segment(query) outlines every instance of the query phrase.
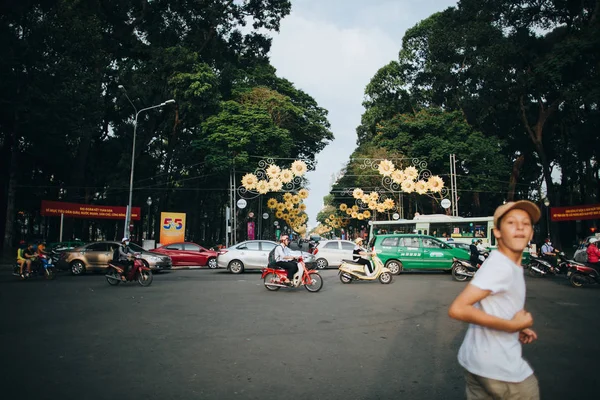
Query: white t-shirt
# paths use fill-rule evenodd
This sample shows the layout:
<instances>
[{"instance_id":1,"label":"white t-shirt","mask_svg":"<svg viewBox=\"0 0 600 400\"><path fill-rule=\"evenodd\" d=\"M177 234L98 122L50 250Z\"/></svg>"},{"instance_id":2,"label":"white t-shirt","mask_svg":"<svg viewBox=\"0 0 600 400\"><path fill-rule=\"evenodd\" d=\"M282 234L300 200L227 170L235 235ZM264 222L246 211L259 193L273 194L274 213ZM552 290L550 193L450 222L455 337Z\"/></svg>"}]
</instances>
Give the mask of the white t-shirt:
<instances>
[{"instance_id":1,"label":"white t-shirt","mask_svg":"<svg viewBox=\"0 0 600 400\"><path fill-rule=\"evenodd\" d=\"M534 371L522 357L522 347L519 341L519 333L510 333L492 329L470 323L466 335L458 354L458 360L461 366L473 374L492 379L508 382L521 382L531 375ZM524 308L526 290L523 269L517 265L499 251L493 251L476 274L470 284L484 290L490 290L492 294L474 305L488 314L507 320L511 320L517 312Z\"/></svg>"}]
</instances>

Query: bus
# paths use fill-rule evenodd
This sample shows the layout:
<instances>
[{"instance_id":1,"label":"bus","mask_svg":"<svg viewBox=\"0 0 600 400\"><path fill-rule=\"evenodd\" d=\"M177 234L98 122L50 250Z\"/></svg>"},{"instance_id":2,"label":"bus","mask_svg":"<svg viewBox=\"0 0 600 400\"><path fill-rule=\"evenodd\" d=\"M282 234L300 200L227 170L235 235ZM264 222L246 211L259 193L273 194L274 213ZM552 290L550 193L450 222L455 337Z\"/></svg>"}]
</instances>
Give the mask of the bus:
<instances>
[{"instance_id":1,"label":"bus","mask_svg":"<svg viewBox=\"0 0 600 400\"><path fill-rule=\"evenodd\" d=\"M481 239L484 246L490 248L496 247L496 240L492 233L493 225L493 217L458 217L441 214L433 214L431 215L417 215L411 220L404 219L383 221L369 221L370 229L370 238L374 235L383 234L403 233L406 234L414 233L432 236L444 241L452 241L461 243L470 244L473 238Z\"/></svg>"}]
</instances>

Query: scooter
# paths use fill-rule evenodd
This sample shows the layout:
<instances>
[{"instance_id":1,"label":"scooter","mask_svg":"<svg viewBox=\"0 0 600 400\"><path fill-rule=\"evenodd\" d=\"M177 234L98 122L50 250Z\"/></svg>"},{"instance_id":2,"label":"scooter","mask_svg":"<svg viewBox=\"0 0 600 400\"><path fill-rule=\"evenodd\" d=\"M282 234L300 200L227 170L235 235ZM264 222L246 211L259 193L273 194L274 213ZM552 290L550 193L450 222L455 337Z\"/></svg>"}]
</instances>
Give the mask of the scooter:
<instances>
[{"instance_id":1,"label":"scooter","mask_svg":"<svg viewBox=\"0 0 600 400\"><path fill-rule=\"evenodd\" d=\"M323 287L323 279L317 271L307 269L302 257L298 257L298 270L289 284L284 283L287 278L287 271L281 268L275 267L266 267L262 269L261 279L263 279L265 288L271 291L277 291L282 288L297 288L302 285L310 292L318 292Z\"/></svg>"},{"instance_id":2,"label":"scooter","mask_svg":"<svg viewBox=\"0 0 600 400\"><path fill-rule=\"evenodd\" d=\"M40 254L36 258L32 259L31 264L31 273L25 272L25 266L24 269L24 274L22 279L27 279L31 278L35 276L44 276L45 279L49 280L53 280L56 275L56 269L50 257L46 255ZM21 277L20 270L20 266L16 263L13 269L13 275L16 276Z\"/></svg>"},{"instance_id":3,"label":"scooter","mask_svg":"<svg viewBox=\"0 0 600 400\"><path fill-rule=\"evenodd\" d=\"M119 284L123 281L137 281L140 285L145 287L150 286L153 280L153 275L150 268L146 267L142 261L140 254L136 253L133 258L133 266L129 268L127 275L123 275L124 269L119 266L109 263L105 276L109 284L115 286Z\"/></svg>"},{"instance_id":4,"label":"scooter","mask_svg":"<svg viewBox=\"0 0 600 400\"><path fill-rule=\"evenodd\" d=\"M382 262L379 258L376 253L372 253L371 261L374 266L374 271L370 274L366 265L358 264L351 260L343 260L342 264L339 267L338 275L342 283L347 284L351 283L356 280L372 281L379 280L380 283L384 284L388 284L392 282L392 275L390 270L384 266Z\"/></svg>"},{"instance_id":5,"label":"scooter","mask_svg":"<svg viewBox=\"0 0 600 400\"><path fill-rule=\"evenodd\" d=\"M569 269L567 273L567 276L572 286L578 288L582 287L587 284L600 284L600 275L599 270L595 268L581 263L570 260L569 265Z\"/></svg>"},{"instance_id":6,"label":"scooter","mask_svg":"<svg viewBox=\"0 0 600 400\"><path fill-rule=\"evenodd\" d=\"M453 279L457 281L462 282L472 278L478 270L483 263L479 263L474 267L469 260L461 259L454 257L451 271Z\"/></svg>"},{"instance_id":7,"label":"scooter","mask_svg":"<svg viewBox=\"0 0 600 400\"><path fill-rule=\"evenodd\" d=\"M564 264L563 264L566 258L564 253L562 252L558 254L559 259L557 261L557 266L553 266L550 262L543 259L534 253L530 254L531 259L527 267L530 275L534 277L542 277L548 275L557 275L562 272L566 272Z\"/></svg>"}]
</instances>

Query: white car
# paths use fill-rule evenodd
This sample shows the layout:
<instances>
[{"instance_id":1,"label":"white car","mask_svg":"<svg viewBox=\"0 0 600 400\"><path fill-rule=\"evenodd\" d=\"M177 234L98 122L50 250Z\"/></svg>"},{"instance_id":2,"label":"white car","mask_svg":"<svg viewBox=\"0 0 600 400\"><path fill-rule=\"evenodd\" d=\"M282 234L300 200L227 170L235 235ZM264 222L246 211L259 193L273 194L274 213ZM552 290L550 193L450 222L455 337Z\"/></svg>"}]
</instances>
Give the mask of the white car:
<instances>
[{"instance_id":1,"label":"white car","mask_svg":"<svg viewBox=\"0 0 600 400\"><path fill-rule=\"evenodd\" d=\"M248 240L221 250L217 257L217 264L219 268L225 268L234 274L238 274L250 269L262 269L268 265L268 256L271 250L277 246L276 242L265 240ZM307 267L311 268L315 261L314 256L309 253L291 250L291 255L302 256Z\"/></svg>"},{"instance_id":2,"label":"white car","mask_svg":"<svg viewBox=\"0 0 600 400\"><path fill-rule=\"evenodd\" d=\"M316 259L316 265L318 269L324 269L330 266L337 267L341 264L344 259L352 259L355 246L353 242L346 240L321 240L313 253ZM361 251L366 251L365 249L361 247Z\"/></svg>"}]
</instances>

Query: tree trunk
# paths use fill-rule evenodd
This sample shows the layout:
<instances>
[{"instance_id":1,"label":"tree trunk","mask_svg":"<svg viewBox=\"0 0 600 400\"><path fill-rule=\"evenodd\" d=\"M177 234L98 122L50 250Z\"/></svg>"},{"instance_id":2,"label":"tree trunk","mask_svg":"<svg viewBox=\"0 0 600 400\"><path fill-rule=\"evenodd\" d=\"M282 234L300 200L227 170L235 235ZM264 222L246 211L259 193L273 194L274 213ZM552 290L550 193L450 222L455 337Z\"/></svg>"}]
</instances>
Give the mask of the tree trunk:
<instances>
[{"instance_id":1,"label":"tree trunk","mask_svg":"<svg viewBox=\"0 0 600 400\"><path fill-rule=\"evenodd\" d=\"M15 119L13 128L13 132L9 140L12 140L8 147L11 149L10 156L9 176L7 188L6 211L4 239L2 243L3 247L11 247L13 243L13 237L15 218L15 209L16 187L17 180L18 158L19 154L18 149L18 137L17 133L18 127L18 115L15 115Z\"/></svg>"},{"instance_id":2,"label":"tree trunk","mask_svg":"<svg viewBox=\"0 0 600 400\"><path fill-rule=\"evenodd\" d=\"M520 155L513 164L512 172L510 177L509 190L507 196L507 201L514 201L515 190L517 182L519 177L520 171L525 160L525 155Z\"/></svg>"}]
</instances>

